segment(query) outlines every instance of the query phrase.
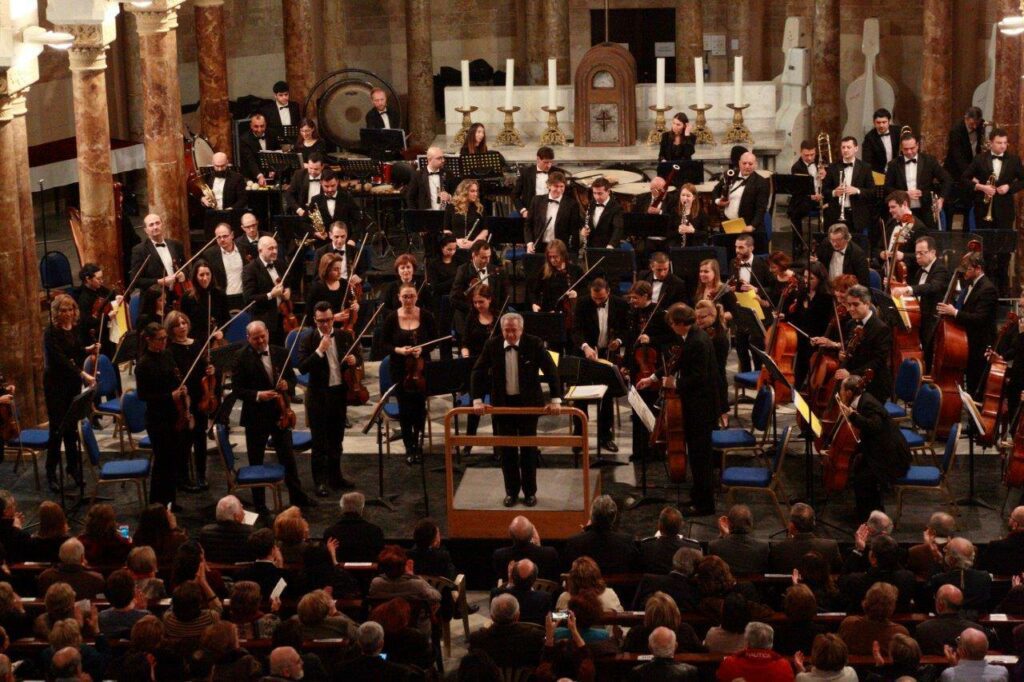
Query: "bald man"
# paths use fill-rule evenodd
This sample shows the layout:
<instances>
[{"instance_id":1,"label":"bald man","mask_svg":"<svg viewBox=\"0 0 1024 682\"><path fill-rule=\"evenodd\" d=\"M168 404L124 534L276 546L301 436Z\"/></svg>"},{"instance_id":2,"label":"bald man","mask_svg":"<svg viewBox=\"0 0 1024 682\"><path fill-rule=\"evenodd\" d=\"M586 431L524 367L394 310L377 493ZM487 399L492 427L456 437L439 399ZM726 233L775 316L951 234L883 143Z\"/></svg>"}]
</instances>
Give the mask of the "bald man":
<instances>
[{"instance_id":1,"label":"bald man","mask_svg":"<svg viewBox=\"0 0 1024 682\"><path fill-rule=\"evenodd\" d=\"M406 201L408 209L425 210L442 210L451 200L451 193L455 185L455 178L444 169L444 157L443 150L438 147L430 147L426 153L426 159L414 175L406 190Z\"/></svg>"},{"instance_id":2,"label":"bald man","mask_svg":"<svg viewBox=\"0 0 1024 682\"><path fill-rule=\"evenodd\" d=\"M957 638L968 628L983 630L978 624L962 616L960 612L963 604L963 594L955 585L943 585L935 594L935 612L936 616L918 625L915 634L923 655L943 655L945 645L955 647Z\"/></svg>"},{"instance_id":3,"label":"bald man","mask_svg":"<svg viewBox=\"0 0 1024 682\"><path fill-rule=\"evenodd\" d=\"M654 215L678 216L679 200L677 191L668 192L668 186L665 179L659 176L652 179L650 183L650 192L639 196L633 205L631 212Z\"/></svg>"},{"instance_id":4,"label":"bald man","mask_svg":"<svg viewBox=\"0 0 1024 682\"><path fill-rule=\"evenodd\" d=\"M304 677L303 663L301 657L293 647L287 646L274 648L269 657L270 676L263 680L300 680Z\"/></svg>"},{"instance_id":5,"label":"bald man","mask_svg":"<svg viewBox=\"0 0 1024 682\"><path fill-rule=\"evenodd\" d=\"M204 173L206 183L212 190L214 197L212 202L205 196L201 201L204 207L211 209L230 211L239 214L245 210L248 196L243 176L238 172L230 168L228 156L222 152L218 152L213 155L212 162L212 169Z\"/></svg>"},{"instance_id":6,"label":"bald man","mask_svg":"<svg viewBox=\"0 0 1024 682\"><path fill-rule=\"evenodd\" d=\"M279 310L280 302L291 300L291 289L282 282L287 266L286 262L278 257L278 244L272 237L264 236L259 238L257 245L258 256L244 267L242 274L243 297L245 304L254 303L250 311L254 319L263 322L270 332L272 344L283 345L284 337Z\"/></svg>"},{"instance_id":7,"label":"bald man","mask_svg":"<svg viewBox=\"0 0 1024 682\"><path fill-rule=\"evenodd\" d=\"M507 594L515 597L519 604L519 621L533 623L537 625L544 625L546 616L554 605L553 595L548 592L533 589L538 578L538 570L536 564L529 559L509 562L508 573L503 586L492 590L491 595L492 599L502 594Z\"/></svg>"},{"instance_id":8,"label":"bald man","mask_svg":"<svg viewBox=\"0 0 1024 682\"><path fill-rule=\"evenodd\" d=\"M932 577L926 588L926 594L936 594L941 586L949 584L956 585L963 593L963 610L968 617L975 617L978 612L987 612L992 586L992 575L986 571L975 568L976 549L971 541L965 538L959 537L950 540L945 547L944 558L947 570Z\"/></svg>"},{"instance_id":9,"label":"bald man","mask_svg":"<svg viewBox=\"0 0 1024 682\"><path fill-rule=\"evenodd\" d=\"M1008 669L1003 666L986 663L985 659L989 645L988 637L981 630L974 628L969 628L961 634L956 650L947 645L944 652L951 667L944 670L940 678L941 682L1003 682L1009 679Z\"/></svg>"},{"instance_id":10,"label":"bald man","mask_svg":"<svg viewBox=\"0 0 1024 682\"><path fill-rule=\"evenodd\" d=\"M1011 513L1008 520L1008 535L1003 538L989 542L982 555L981 566L993 574L1003 576L1016 575L1024 571L1024 506L1017 506Z\"/></svg>"},{"instance_id":11,"label":"bald man","mask_svg":"<svg viewBox=\"0 0 1024 682\"><path fill-rule=\"evenodd\" d=\"M558 551L554 548L542 546L534 525L523 515L514 518L509 527L509 535L513 544L495 550L492 555L492 564L496 579L508 580L507 570L510 562L528 558L538 567L540 579L558 580L560 576Z\"/></svg>"},{"instance_id":12,"label":"bald man","mask_svg":"<svg viewBox=\"0 0 1024 682\"><path fill-rule=\"evenodd\" d=\"M129 281L141 271L135 285L136 290L144 291L154 284L159 284L167 288L174 286L176 269L185 262L184 250L181 242L166 237L166 228L160 215L152 212L144 217L144 228L147 238L139 244L133 247L131 252ZM177 278L181 280L185 279L185 273L180 273Z\"/></svg>"},{"instance_id":13,"label":"bald man","mask_svg":"<svg viewBox=\"0 0 1024 682\"><path fill-rule=\"evenodd\" d=\"M765 229L764 222L769 202L770 192L769 181L756 172L757 163L756 156L751 152L745 152L740 156L737 174L729 181L725 177L716 190L716 204L721 210L725 219L729 220L742 218L746 225L745 231L763 233Z\"/></svg>"}]
</instances>

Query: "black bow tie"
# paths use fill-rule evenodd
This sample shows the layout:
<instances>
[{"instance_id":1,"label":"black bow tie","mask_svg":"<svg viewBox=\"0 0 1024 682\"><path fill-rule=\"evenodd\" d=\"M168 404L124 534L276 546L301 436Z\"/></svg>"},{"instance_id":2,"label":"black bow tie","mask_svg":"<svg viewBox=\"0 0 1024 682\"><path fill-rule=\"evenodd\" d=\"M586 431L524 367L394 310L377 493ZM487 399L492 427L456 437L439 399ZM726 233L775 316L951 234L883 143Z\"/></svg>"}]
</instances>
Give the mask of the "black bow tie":
<instances>
[{"instance_id":1,"label":"black bow tie","mask_svg":"<svg viewBox=\"0 0 1024 682\"><path fill-rule=\"evenodd\" d=\"M433 176L438 176L440 175L440 171L430 171L429 170L428 175Z\"/></svg>"},{"instance_id":2,"label":"black bow tie","mask_svg":"<svg viewBox=\"0 0 1024 682\"><path fill-rule=\"evenodd\" d=\"M605 208L605 204L601 203L597 203L596 205L595 203L595 211L596 209L597 208Z\"/></svg>"},{"instance_id":3,"label":"black bow tie","mask_svg":"<svg viewBox=\"0 0 1024 682\"><path fill-rule=\"evenodd\" d=\"M258 135L254 137L258 140L263 140L265 139L265 135Z\"/></svg>"},{"instance_id":4,"label":"black bow tie","mask_svg":"<svg viewBox=\"0 0 1024 682\"><path fill-rule=\"evenodd\" d=\"M845 256L845 250L837 250L835 253L841 256Z\"/></svg>"},{"instance_id":5,"label":"black bow tie","mask_svg":"<svg viewBox=\"0 0 1024 682\"><path fill-rule=\"evenodd\" d=\"M992 155L992 159L995 160L1001 160L1001 162L1004 158L1004 156L1002 155Z\"/></svg>"},{"instance_id":6,"label":"black bow tie","mask_svg":"<svg viewBox=\"0 0 1024 682\"><path fill-rule=\"evenodd\" d=\"M329 200L333 200L335 199L335 195L334 194L330 194L324 193L324 195L325 199Z\"/></svg>"},{"instance_id":7,"label":"black bow tie","mask_svg":"<svg viewBox=\"0 0 1024 682\"><path fill-rule=\"evenodd\" d=\"M286 106L280 106L278 107L280 111L286 110L289 108L288 105L284 105Z\"/></svg>"},{"instance_id":8,"label":"black bow tie","mask_svg":"<svg viewBox=\"0 0 1024 682\"><path fill-rule=\"evenodd\" d=\"M336 248L332 251L336 254L341 255L345 255L345 250L343 249L338 249Z\"/></svg>"},{"instance_id":9,"label":"black bow tie","mask_svg":"<svg viewBox=\"0 0 1024 682\"><path fill-rule=\"evenodd\" d=\"M505 349L506 352L513 351L518 351L518 345L507 345Z\"/></svg>"},{"instance_id":10,"label":"black bow tie","mask_svg":"<svg viewBox=\"0 0 1024 682\"><path fill-rule=\"evenodd\" d=\"M607 307L607 303L606 302L604 303L600 303L596 304L597 309L603 309Z\"/></svg>"},{"instance_id":11,"label":"black bow tie","mask_svg":"<svg viewBox=\"0 0 1024 682\"><path fill-rule=\"evenodd\" d=\"M915 158L908 158L904 159L904 163L907 164L916 164L917 162L916 156Z\"/></svg>"},{"instance_id":12,"label":"black bow tie","mask_svg":"<svg viewBox=\"0 0 1024 682\"><path fill-rule=\"evenodd\" d=\"M275 264L271 262L265 263L265 265L266 269L275 268L276 270Z\"/></svg>"},{"instance_id":13,"label":"black bow tie","mask_svg":"<svg viewBox=\"0 0 1024 682\"><path fill-rule=\"evenodd\" d=\"M319 175L318 177L310 177L309 180L310 183L319 183L321 179L320 179Z\"/></svg>"},{"instance_id":14,"label":"black bow tie","mask_svg":"<svg viewBox=\"0 0 1024 682\"><path fill-rule=\"evenodd\" d=\"M160 243L154 243L154 246L158 248L167 248L167 247L166 243L162 242Z\"/></svg>"},{"instance_id":15,"label":"black bow tie","mask_svg":"<svg viewBox=\"0 0 1024 682\"><path fill-rule=\"evenodd\" d=\"M257 353L260 357L269 356L269 352L267 351L261 351Z\"/></svg>"},{"instance_id":16,"label":"black bow tie","mask_svg":"<svg viewBox=\"0 0 1024 682\"><path fill-rule=\"evenodd\" d=\"M854 165L851 161L851 163L845 163L844 161L843 166L845 168L850 168Z\"/></svg>"},{"instance_id":17,"label":"black bow tie","mask_svg":"<svg viewBox=\"0 0 1024 682\"><path fill-rule=\"evenodd\" d=\"M560 200L557 199L553 199L549 198L548 201L548 203L558 205L560 204Z\"/></svg>"}]
</instances>

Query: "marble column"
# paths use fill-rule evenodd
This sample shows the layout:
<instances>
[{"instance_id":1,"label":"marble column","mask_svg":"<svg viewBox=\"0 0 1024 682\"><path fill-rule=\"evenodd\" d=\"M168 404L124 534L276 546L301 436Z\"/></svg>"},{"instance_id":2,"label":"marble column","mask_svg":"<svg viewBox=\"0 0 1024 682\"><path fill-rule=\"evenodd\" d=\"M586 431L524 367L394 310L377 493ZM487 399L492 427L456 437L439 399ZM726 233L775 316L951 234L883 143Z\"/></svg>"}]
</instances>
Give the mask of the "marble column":
<instances>
[{"instance_id":1,"label":"marble column","mask_svg":"<svg viewBox=\"0 0 1024 682\"><path fill-rule=\"evenodd\" d=\"M543 6L536 0L526 0L525 18L526 34L526 45L529 77L528 84L535 85L546 84L546 73L545 50L543 36Z\"/></svg>"},{"instance_id":2,"label":"marble column","mask_svg":"<svg viewBox=\"0 0 1024 682\"><path fill-rule=\"evenodd\" d=\"M523 85L530 83L529 68L529 59L527 25L527 0L515 0L515 34L513 44L513 54L515 61L515 83Z\"/></svg>"},{"instance_id":3,"label":"marble column","mask_svg":"<svg viewBox=\"0 0 1024 682\"><path fill-rule=\"evenodd\" d=\"M310 34L316 26L312 4L314 0L282 0L282 8L284 35L286 80L289 86L291 100L297 102L301 108L307 95L316 82L314 43Z\"/></svg>"},{"instance_id":4,"label":"marble column","mask_svg":"<svg viewBox=\"0 0 1024 682\"><path fill-rule=\"evenodd\" d=\"M195 31L197 46L198 76L200 95L200 125L202 132L216 152L225 152L230 159L232 155L231 117L229 106L226 40L223 0L195 0Z\"/></svg>"},{"instance_id":5,"label":"marble column","mask_svg":"<svg viewBox=\"0 0 1024 682\"><path fill-rule=\"evenodd\" d=\"M123 41L122 54L124 62L124 81L128 119L127 118L129 139L136 142L143 141L145 133L145 101L142 84L141 49L136 17L132 12L126 11L119 15L120 22L118 33L118 41Z\"/></svg>"},{"instance_id":6,"label":"marble column","mask_svg":"<svg viewBox=\"0 0 1024 682\"><path fill-rule=\"evenodd\" d=\"M997 31L995 80L994 87L994 112L984 112L987 119L1006 129L1010 148L1019 150L1018 109L1018 91L1020 86L1021 44L1021 36L1007 36ZM1019 4L1014 0L1000 0L999 19L1019 12Z\"/></svg>"},{"instance_id":7,"label":"marble column","mask_svg":"<svg viewBox=\"0 0 1024 682\"><path fill-rule=\"evenodd\" d=\"M811 76L813 104L811 108L812 116L812 136L826 131L832 139L833 154L837 154L840 134L840 79L839 58L840 38L839 15L839 0L815 0L813 22L813 47Z\"/></svg>"},{"instance_id":8,"label":"marble column","mask_svg":"<svg viewBox=\"0 0 1024 682\"><path fill-rule=\"evenodd\" d=\"M149 211L160 214L170 237L182 241L187 255L190 251L188 218L182 138L183 131L177 57L176 22L177 4L167 9L153 10L130 7L136 18L140 39L144 104L145 134L144 138Z\"/></svg>"},{"instance_id":9,"label":"marble column","mask_svg":"<svg viewBox=\"0 0 1024 682\"><path fill-rule=\"evenodd\" d=\"M543 7L543 20L542 24L544 57L545 61L550 58L557 59L557 75L559 84L569 84L571 80L571 72L569 56L569 31L568 0L544 0Z\"/></svg>"},{"instance_id":10,"label":"marble column","mask_svg":"<svg viewBox=\"0 0 1024 682\"><path fill-rule=\"evenodd\" d=\"M928 154L940 159L945 159L947 136L952 120L952 52L949 48L953 38L953 9L951 0L925 0L923 12L923 63L921 100L927 105L922 108L921 135Z\"/></svg>"},{"instance_id":11,"label":"marble column","mask_svg":"<svg viewBox=\"0 0 1024 682\"><path fill-rule=\"evenodd\" d=\"M747 0L733 6L737 14L735 26L740 43L739 52L735 55L743 57L743 75L744 81L756 81L765 80L763 69L765 6L762 0Z\"/></svg>"},{"instance_id":12,"label":"marble column","mask_svg":"<svg viewBox=\"0 0 1024 682\"><path fill-rule=\"evenodd\" d=\"M693 83L694 79L693 58L703 57L703 13L701 0L677 0L675 8L676 38L675 46L676 68L676 83Z\"/></svg>"},{"instance_id":13,"label":"marble column","mask_svg":"<svg viewBox=\"0 0 1024 682\"><path fill-rule=\"evenodd\" d=\"M346 32L346 20L345 3L329 0L323 4L323 19L325 35L331 37L321 43L323 54L323 75L346 67L346 58L348 50L348 42Z\"/></svg>"},{"instance_id":14,"label":"marble column","mask_svg":"<svg viewBox=\"0 0 1024 682\"><path fill-rule=\"evenodd\" d=\"M435 114L434 110L431 23L430 17L431 11L430 0L405 0L406 18L406 38L409 126L410 135L419 145L429 145L434 137Z\"/></svg>"}]
</instances>

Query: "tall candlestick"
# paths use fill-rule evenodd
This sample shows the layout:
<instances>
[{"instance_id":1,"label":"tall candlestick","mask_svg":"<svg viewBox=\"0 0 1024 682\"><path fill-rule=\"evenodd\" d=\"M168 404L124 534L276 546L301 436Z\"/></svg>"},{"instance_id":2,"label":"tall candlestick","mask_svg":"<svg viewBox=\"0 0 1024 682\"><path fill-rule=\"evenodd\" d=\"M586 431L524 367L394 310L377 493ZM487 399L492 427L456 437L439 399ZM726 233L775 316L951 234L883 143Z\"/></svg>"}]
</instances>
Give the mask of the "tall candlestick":
<instances>
[{"instance_id":1,"label":"tall candlestick","mask_svg":"<svg viewBox=\"0 0 1024 682\"><path fill-rule=\"evenodd\" d=\"M506 79L505 96L504 109L512 109L512 101L514 77L514 59L506 59Z\"/></svg>"},{"instance_id":2,"label":"tall candlestick","mask_svg":"<svg viewBox=\"0 0 1024 682\"><path fill-rule=\"evenodd\" d=\"M548 60L548 75L549 97L549 108L554 109L557 105L556 96L557 80L556 59L552 58Z\"/></svg>"},{"instance_id":3,"label":"tall candlestick","mask_svg":"<svg viewBox=\"0 0 1024 682\"><path fill-rule=\"evenodd\" d=\"M734 59L734 93L733 102L735 106L742 106L743 102L742 97L743 73L743 56L736 56Z\"/></svg>"},{"instance_id":4,"label":"tall candlestick","mask_svg":"<svg viewBox=\"0 0 1024 682\"><path fill-rule=\"evenodd\" d=\"M696 107L701 108L705 107L704 94L704 74L703 61L702 57L696 57L694 60L696 97Z\"/></svg>"},{"instance_id":5,"label":"tall candlestick","mask_svg":"<svg viewBox=\"0 0 1024 682\"><path fill-rule=\"evenodd\" d=\"M665 104L665 58L658 58L656 65L656 104L658 108L664 108Z\"/></svg>"},{"instance_id":6,"label":"tall candlestick","mask_svg":"<svg viewBox=\"0 0 1024 682\"><path fill-rule=\"evenodd\" d=\"M462 100L462 108L468 108L470 80L469 61L467 60L461 60L461 78Z\"/></svg>"}]
</instances>

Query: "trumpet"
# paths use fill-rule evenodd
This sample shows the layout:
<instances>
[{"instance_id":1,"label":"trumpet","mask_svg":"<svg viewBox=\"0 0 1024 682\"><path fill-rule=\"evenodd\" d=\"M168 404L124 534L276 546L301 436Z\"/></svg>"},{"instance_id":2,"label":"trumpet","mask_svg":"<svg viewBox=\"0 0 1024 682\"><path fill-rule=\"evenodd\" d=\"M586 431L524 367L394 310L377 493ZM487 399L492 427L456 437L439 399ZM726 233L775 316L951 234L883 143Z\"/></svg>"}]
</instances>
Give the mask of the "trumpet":
<instances>
[{"instance_id":1,"label":"trumpet","mask_svg":"<svg viewBox=\"0 0 1024 682\"><path fill-rule=\"evenodd\" d=\"M993 196L986 195L983 200L983 203L989 207L983 219L986 222L992 222L993 218ZM989 176L986 185L995 188L997 179L994 173Z\"/></svg>"},{"instance_id":2,"label":"trumpet","mask_svg":"<svg viewBox=\"0 0 1024 682\"><path fill-rule=\"evenodd\" d=\"M840 196L840 208L839 221L845 221L846 219L845 212L847 207L848 199L845 191L847 187L844 177L838 188L844 191Z\"/></svg>"}]
</instances>

